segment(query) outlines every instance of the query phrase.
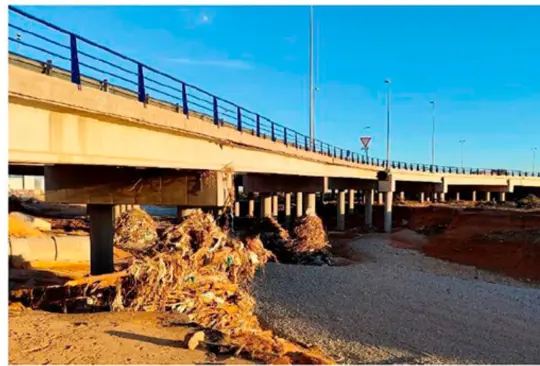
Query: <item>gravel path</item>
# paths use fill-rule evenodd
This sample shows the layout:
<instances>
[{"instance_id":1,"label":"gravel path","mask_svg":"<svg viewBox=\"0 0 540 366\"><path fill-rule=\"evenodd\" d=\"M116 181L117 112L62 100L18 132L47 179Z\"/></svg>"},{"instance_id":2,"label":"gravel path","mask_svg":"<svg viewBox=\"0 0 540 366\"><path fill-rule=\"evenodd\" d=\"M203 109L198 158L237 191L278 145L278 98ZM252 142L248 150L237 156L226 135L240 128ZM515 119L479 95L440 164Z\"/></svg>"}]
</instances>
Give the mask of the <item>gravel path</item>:
<instances>
[{"instance_id":1,"label":"gravel path","mask_svg":"<svg viewBox=\"0 0 540 366\"><path fill-rule=\"evenodd\" d=\"M351 250L362 258L361 262L345 267L315 267L269 263L257 279L255 290L258 302L258 314L265 325L272 327L279 334L319 346L336 357L342 363L501 363L540 364L540 290L501 276L423 256L418 252L390 247L385 235L373 234L348 244Z\"/></svg>"}]
</instances>

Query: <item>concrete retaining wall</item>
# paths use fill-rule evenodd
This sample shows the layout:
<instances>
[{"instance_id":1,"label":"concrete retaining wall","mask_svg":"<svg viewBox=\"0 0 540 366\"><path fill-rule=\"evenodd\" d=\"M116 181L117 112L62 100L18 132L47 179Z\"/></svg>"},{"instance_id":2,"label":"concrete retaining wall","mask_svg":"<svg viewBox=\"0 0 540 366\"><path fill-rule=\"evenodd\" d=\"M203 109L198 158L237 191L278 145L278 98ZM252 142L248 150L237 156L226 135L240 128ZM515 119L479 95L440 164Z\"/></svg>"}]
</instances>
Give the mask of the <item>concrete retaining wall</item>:
<instances>
[{"instance_id":1,"label":"concrete retaining wall","mask_svg":"<svg viewBox=\"0 0 540 366\"><path fill-rule=\"evenodd\" d=\"M9 256L15 258L19 261L45 261L50 262L54 261L71 262L90 262L90 238L87 236L61 236L63 237L39 238L9 238Z\"/></svg>"}]
</instances>

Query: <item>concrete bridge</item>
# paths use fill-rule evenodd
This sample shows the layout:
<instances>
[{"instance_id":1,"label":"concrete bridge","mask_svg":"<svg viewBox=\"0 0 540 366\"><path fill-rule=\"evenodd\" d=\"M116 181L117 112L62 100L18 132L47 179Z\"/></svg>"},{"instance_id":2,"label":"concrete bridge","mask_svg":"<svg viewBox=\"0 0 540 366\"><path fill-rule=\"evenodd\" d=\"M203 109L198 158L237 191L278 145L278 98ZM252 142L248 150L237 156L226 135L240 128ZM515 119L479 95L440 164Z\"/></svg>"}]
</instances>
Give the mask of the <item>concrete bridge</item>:
<instances>
[{"instance_id":1,"label":"concrete bridge","mask_svg":"<svg viewBox=\"0 0 540 366\"><path fill-rule=\"evenodd\" d=\"M401 197L440 200L460 198L460 192L469 192L472 200L481 191L489 201L492 192L502 201L518 187L531 190L540 188L540 177L529 173L427 166L418 164L390 163L365 157L318 141L310 142L306 136L264 118L255 113L207 93L210 107L203 109L202 90L182 82L177 85L181 105L148 95L150 78L144 77L143 70L157 71L137 62L137 91L82 75L78 59L77 41L91 44L117 54L77 35L53 26L57 30L71 35L71 60L69 70L19 54L9 53L9 163L12 170L41 166L45 176L45 195L47 201L87 204L91 225L91 267L94 274L113 270L112 242L115 206L149 204L178 206L180 210L196 207L224 207L240 189L249 195L248 216L254 216L255 199L259 197L262 216L278 215L277 193L284 193L284 208L286 217L302 215L306 210L315 210L316 195L338 190L338 228L343 229L347 202L349 211L357 202L365 206L365 225L372 225L372 208L376 198L385 205L385 232L391 231L392 204L395 192ZM297 207L294 215L291 211L292 203Z\"/></svg>"}]
</instances>

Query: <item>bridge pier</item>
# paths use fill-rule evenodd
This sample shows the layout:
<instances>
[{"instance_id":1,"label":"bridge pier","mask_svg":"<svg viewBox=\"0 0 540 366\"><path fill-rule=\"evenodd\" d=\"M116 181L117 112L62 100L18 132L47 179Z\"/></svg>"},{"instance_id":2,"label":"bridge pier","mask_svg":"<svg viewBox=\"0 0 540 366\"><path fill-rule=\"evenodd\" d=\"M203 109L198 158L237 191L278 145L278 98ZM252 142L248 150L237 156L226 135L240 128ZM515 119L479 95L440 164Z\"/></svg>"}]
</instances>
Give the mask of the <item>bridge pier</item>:
<instances>
[{"instance_id":1,"label":"bridge pier","mask_svg":"<svg viewBox=\"0 0 540 366\"><path fill-rule=\"evenodd\" d=\"M297 192L296 195L296 218L303 216L303 193L301 192Z\"/></svg>"},{"instance_id":2,"label":"bridge pier","mask_svg":"<svg viewBox=\"0 0 540 366\"><path fill-rule=\"evenodd\" d=\"M500 192L499 199L500 202L505 202L506 198L506 192Z\"/></svg>"},{"instance_id":3,"label":"bridge pier","mask_svg":"<svg viewBox=\"0 0 540 366\"><path fill-rule=\"evenodd\" d=\"M291 224L291 193L286 193L285 196L285 221L286 227L289 227Z\"/></svg>"},{"instance_id":4,"label":"bridge pier","mask_svg":"<svg viewBox=\"0 0 540 366\"><path fill-rule=\"evenodd\" d=\"M404 191L400 191L399 196L400 201L404 201L405 199L405 193Z\"/></svg>"},{"instance_id":5,"label":"bridge pier","mask_svg":"<svg viewBox=\"0 0 540 366\"><path fill-rule=\"evenodd\" d=\"M383 203L383 194L382 192L378 192L378 205L383 205L384 201Z\"/></svg>"},{"instance_id":6,"label":"bridge pier","mask_svg":"<svg viewBox=\"0 0 540 366\"><path fill-rule=\"evenodd\" d=\"M272 216L277 218L278 216L279 207L278 204L278 194L276 193L275 192L272 196Z\"/></svg>"},{"instance_id":7,"label":"bridge pier","mask_svg":"<svg viewBox=\"0 0 540 366\"><path fill-rule=\"evenodd\" d=\"M474 202L476 202L477 197L477 193L476 190L473 190L472 193L472 197L471 201Z\"/></svg>"},{"instance_id":8,"label":"bridge pier","mask_svg":"<svg viewBox=\"0 0 540 366\"><path fill-rule=\"evenodd\" d=\"M445 194L446 193L443 192L439 193L439 198L440 202L444 203L445 201Z\"/></svg>"},{"instance_id":9,"label":"bridge pier","mask_svg":"<svg viewBox=\"0 0 540 366\"><path fill-rule=\"evenodd\" d=\"M260 217L262 218L267 217L271 217L272 215L272 197L270 194L266 193L261 193L260 196L260 212L261 210Z\"/></svg>"},{"instance_id":10,"label":"bridge pier","mask_svg":"<svg viewBox=\"0 0 540 366\"><path fill-rule=\"evenodd\" d=\"M385 192L384 213L384 230L386 233L390 233L392 229L392 210L393 192L391 191L387 191L389 192Z\"/></svg>"},{"instance_id":11,"label":"bridge pier","mask_svg":"<svg viewBox=\"0 0 540 366\"><path fill-rule=\"evenodd\" d=\"M459 191L455 193L455 199L458 203L460 200L460 193Z\"/></svg>"},{"instance_id":12,"label":"bridge pier","mask_svg":"<svg viewBox=\"0 0 540 366\"><path fill-rule=\"evenodd\" d=\"M304 197L305 214L312 213L316 213L316 193L308 192Z\"/></svg>"},{"instance_id":13,"label":"bridge pier","mask_svg":"<svg viewBox=\"0 0 540 366\"><path fill-rule=\"evenodd\" d=\"M87 207L87 212L90 218L90 254L91 258L90 269L92 275L100 275L114 272L114 256L113 252L114 232L114 223L115 219L114 206L111 204L89 204Z\"/></svg>"},{"instance_id":14,"label":"bridge pier","mask_svg":"<svg viewBox=\"0 0 540 366\"><path fill-rule=\"evenodd\" d=\"M348 194L349 195L348 200L348 213L350 214L354 214L355 202L355 190L353 189L349 189Z\"/></svg>"},{"instance_id":15,"label":"bridge pier","mask_svg":"<svg viewBox=\"0 0 540 366\"><path fill-rule=\"evenodd\" d=\"M363 190L365 202L365 225L369 227L371 227L373 222L373 213L374 193L374 189Z\"/></svg>"},{"instance_id":16,"label":"bridge pier","mask_svg":"<svg viewBox=\"0 0 540 366\"><path fill-rule=\"evenodd\" d=\"M491 199L491 195L490 191L486 191L485 194L485 201L489 202Z\"/></svg>"},{"instance_id":17,"label":"bridge pier","mask_svg":"<svg viewBox=\"0 0 540 366\"><path fill-rule=\"evenodd\" d=\"M338 194L337 216L337 228L340 232L345 230L345 192L344 190L340 190Z\"/></svg>"},{"instance_id":18,"label":"bridge pier","mask_svg":"<svg viewBox=\"0 0 540 366\"><path fill-rule=\"evenodd\" d=\"M255 215L255 201L253 193L249 193L248 198L248 217L249 217L253 218Z\"/></svg>"},{"instance_id":19,"label":"bridge pier","mask_svg":"<svg viewBox=\"0 0 540 366\"><path fill-rule=\"evenodd\" d=\"M419 201L420 203L424 203L425 198L425 194L424 192L420 192L419 195Z\"/></svg>"}]
</instances>

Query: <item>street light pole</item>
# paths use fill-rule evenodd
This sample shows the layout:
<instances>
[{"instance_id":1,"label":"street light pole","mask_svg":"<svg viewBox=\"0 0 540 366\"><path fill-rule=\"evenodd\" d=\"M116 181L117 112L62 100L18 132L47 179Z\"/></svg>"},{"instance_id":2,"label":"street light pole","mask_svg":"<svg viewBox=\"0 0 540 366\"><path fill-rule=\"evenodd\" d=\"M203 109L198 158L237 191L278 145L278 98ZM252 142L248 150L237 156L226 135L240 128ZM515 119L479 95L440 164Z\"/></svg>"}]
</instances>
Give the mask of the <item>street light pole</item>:
<instances>
[{"instance_id":1,"label":"street light pole","mask_svg":"<svg viewBox=\"0 0 540 366\"><path fill-rule=\"evenodd\" d=\"M463 167L463 144L467 141L465 140L460 140L459 142L461 145L461 167L463 170L464 165Z\"/></svg>"},{"instance_id":2,"label":"street light pole","mask_svg":"<svg viewBox=\"0 0 540 366\"><path fill-rule=\"evenodd\" d=\"M532 171L533 175L535 172L535 156L537 149L537 147L535 147L531 148L531 149L533 153L533 158Z\"/></svg>"},{"instance_id":3,"label":"street light pole","mask_svg":"<svg viewBox=\"0 0 540 366\"><path fill-rule=\"evenodd\" d=\"M432 143L431 160L431 164L433 168L435 164L435 101L433 100L429 102L432 106Z\"/></svg>"},{"instance_id":4,"label":"street light pole","mask_svg":"<svg viewBox=\"0 0 540 366\"><path fill-rule=\"evenodd\" d=\"M314 59L313 55L314 51L313 43L314 33L313 27L314 21L313 10L313 6L310 6L310 40L309 47L310 57L309 74L310 72L309 81L309 90L310 99L309 114L309 132L311 147L313 147L314 141L314 79Z\"/></svg>"},{"instance_id":5,"label":"street light pole","mask_svg":"<svg viewBox=\"0 0 540 366\"><path fill-rule=\"evenodd\" d=\"M386 165L387 169L390 169L390 121L391 111L390 100L391 86L391 82L389 79L385 79L385 84L387 84L387 94L386 98L387 110L387 137L386 146L387 144L386 151Z\"/></svg>"}]
</instances>

